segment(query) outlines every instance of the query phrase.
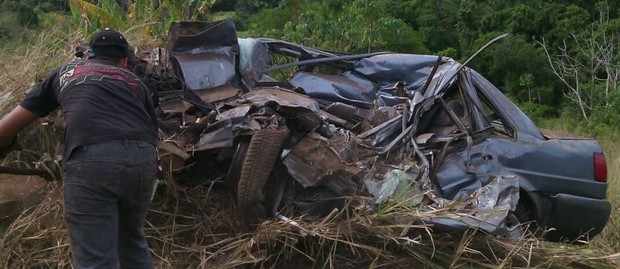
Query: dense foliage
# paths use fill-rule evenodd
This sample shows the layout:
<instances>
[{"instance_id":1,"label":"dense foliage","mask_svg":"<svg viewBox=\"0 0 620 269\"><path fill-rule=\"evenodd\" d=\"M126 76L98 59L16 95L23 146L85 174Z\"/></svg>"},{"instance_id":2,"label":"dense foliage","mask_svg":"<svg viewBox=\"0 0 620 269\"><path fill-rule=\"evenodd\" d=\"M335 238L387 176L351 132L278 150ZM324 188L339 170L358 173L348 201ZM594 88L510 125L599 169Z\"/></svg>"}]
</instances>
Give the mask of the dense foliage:
<instances>
[{"instance_id":1,"label":"dense foliage","mask_svg":"<svg viewBox=\"0 0 620 269\"><path fill-rule=\"evenodd\" d=\"M619 110L620 50L620 2L609 0L566 0L556 1L524 0L481 0L217 0L96 0L30 0L24 1L0 0L3 12L0 22L0 39L13 38L27 28L39 28L45 14L63 12L73 19L64 21L76 27L85 27L89 31L108 26L161 38L170 22L177 20L213 20L233 16L242 35L273 37L331 50L350 52L389 51L439 54L464 61L486 42L503 33L510 33L509 37L489 48L472 62L471 66L486 76L536 119L560 116L578 122L585 122L587 127L610 128L620 122Z\"/></svg>"},{"instance_id":2,"label":"dense foliage","mask_svg":"<svg viewBox=\"0 0 620 269\"><path fill-rule=\"evenodd\" d=\"M39 14L60 11L65 11L69 8L64 1L52 0L0 0L0 40L12 38L17 38L26 29L38 26L39 24Z\"/></svg>"}]
</instances>

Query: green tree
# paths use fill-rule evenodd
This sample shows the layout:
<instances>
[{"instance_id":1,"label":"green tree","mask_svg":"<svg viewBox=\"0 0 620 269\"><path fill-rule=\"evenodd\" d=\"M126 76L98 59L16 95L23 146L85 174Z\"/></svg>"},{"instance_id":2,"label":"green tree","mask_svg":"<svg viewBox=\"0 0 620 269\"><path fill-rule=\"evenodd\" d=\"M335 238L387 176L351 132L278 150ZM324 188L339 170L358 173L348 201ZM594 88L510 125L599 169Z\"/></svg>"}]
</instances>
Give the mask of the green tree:
<instances>
[{"instance_id":1,"label":"green tree","mask_svg":"<svg viewBox=\"0 0 620 269\"><path fill-rule=\"evenodd\" d=\"M245 23L249 21L251 16L265 10L277 7L280 3L280 0L236 0L235 11L236 9L236 16L241 23L238 27L243 29L246 27Z\"/></svg>"},{"instance_id":2,"label":"green tree","mask_svg":"<svg viewBox=\"0 0 620 269\"><path fill-rule=\"evenodd\" d=\"M161 5L164 9L166 13L167 21L169 22L173 21L186 20L194 21L200 18L205 19L201 16L207 13L216 1L217 0L164 0Z\"/></svg>"},{"instance_id":3,"label":"green tree","mask_svg":"<svg viewBox=\"0 0 620 269\"><path fill-rule=\"evenodd\" d=\"M545 51L549 64L557 78L561 81L565 89L564 94L570 103L579 108L579 114L585 121L598 111L603 111L610 106L620 88L620 55L617 50L620 46L620 36L617 31L618 27L618 21L598 20L585 29L578 31L572 31L570 38L565 39L556 49L544 39L538 42Z\"/></svg>"},{"instance_id":4,"label":"green tree","mask_svg":"<svg viewBox=\"0 0 620 269\"><path fill-rule=\"evenodd\" d=\"M392 2L393 7L387 11L395 17L403 21L417 31L423 43L430 51L435 53L444 52L449 52L451 56L456 58L460 56L460 45L457 31L454 26L457 22L456 15L459 7L456 1L437 0L429 1L419 1L397 0ZM444 53L439 53L443 55L449 55Z\"/></svg>"},{"instance_id":5,"label":"green tree","mask_svg":"<svg viewBox=\"0 0 620 269\"><path fill-rule=\"evenodd\" d=\"M106 27L110 27L125 32L131 32L138 31L141 36L148 37L156 36L161 38L172 21L187 20L196 20L206 13L216 0L164 0L160 1L140 0L128 0L125 5L121 4L115 0L99 0L97 5L85 0L68 0L71 9L72 9L75 19L82 21L89 32Z\"/></svg>"},{"instance_id":6,"label":"green tree","mask_svg":"<svg viewBox=\"0 0 620 269\"><path fill-rule=\"evenodd\" d=\"M530 44L525 36L521 35L512 35L507 38L495 44L482 53L471 63L472 67L482 73L492 81L514 100L520 103L528 102L558 106L560 103L560 98L556 98L557 93L554 81L554 77L547 66L546 58L534 45ZM479 47L501 33L497 32L480 36L474 43L472 49Z\"/></svg>"},{"instance_id":7,"label":"green tree","mask_svg":"<svg viewBox=\"0 0 620 269\"><path fill-rule=\"evenodd\" d=\"M212 9L214 11L234 11L236 6L237 6L237 0L218 0L213 4Z\"/></svg>"},{"instance_id":8,"label":"green tree","mask_svg":"<svg viewBox=\"0 0 620 269\"><path fill-rule=\"evenodd\" d=\"M264 10L250 18L253 33L287 40L321 48L351 52L363 52L383 50L424 53L428 52L414 29L402 20L394 17L389 13L390 1L380 1L358 0L351 1L337 0L324 0L318 3L291 1L283 1L279 7Z\"/></svg>"},{"instance_id":9,"label":"green tree","mask_svg":"<svg viewBox=\"0 0 620 269\"><path fill-rule=\"evenodd\" d=\"M1 4L3 11L8 11L12 12L16 14L17 22L22 26L36 26L39 24L39 20L38 15L32 6L26 4L21 2L13 1L8 1Z\"/></svg>"}]
</instances>

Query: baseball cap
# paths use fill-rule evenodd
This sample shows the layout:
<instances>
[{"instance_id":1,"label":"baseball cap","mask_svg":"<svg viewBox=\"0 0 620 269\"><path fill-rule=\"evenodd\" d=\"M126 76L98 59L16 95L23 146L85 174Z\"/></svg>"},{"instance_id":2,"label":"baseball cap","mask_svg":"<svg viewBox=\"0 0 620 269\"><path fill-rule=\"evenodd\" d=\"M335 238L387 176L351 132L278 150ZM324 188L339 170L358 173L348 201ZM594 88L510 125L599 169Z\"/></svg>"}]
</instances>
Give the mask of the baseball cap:
<instances>
[{"instance_id":1,"label":"baseball cap","mask_svg":"<svg viewBox=\"0 0 620 269\"><path fill-rule=\"evenodd\" d=\"M91 49L91 57L103 56L113 58L123 58L127 57L128 49L129 45L124 36L119 32L109 28L105 28L105 29L95 33L90 42L89 45Z\"/></svg>"}]
</instances>

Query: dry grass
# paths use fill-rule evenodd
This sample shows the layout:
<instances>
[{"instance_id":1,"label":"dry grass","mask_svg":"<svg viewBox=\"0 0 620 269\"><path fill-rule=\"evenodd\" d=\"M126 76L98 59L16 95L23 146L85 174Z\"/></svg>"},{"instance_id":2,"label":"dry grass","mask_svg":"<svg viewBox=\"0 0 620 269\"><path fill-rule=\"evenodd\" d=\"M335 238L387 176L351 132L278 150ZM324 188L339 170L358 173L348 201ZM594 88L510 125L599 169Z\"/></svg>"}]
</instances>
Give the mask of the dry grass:
<instances>
[{"instance_id":1,"label":"dry grass","mask_svg":"<svg viewBox=\"0 0 620 269\"><path fill-rule=\"evenodd\" d=\"M1 103L3 112L8 107L12 107L16 101L21 100L26 91L37 81L42 80L52 69L57 67L61 64L70 60L74 57L74 48L82 39L83 33L78 31L69 33L51 30L41 34L29 41L27 45L21 46L18 51L11 48L4 48L0 50L2 57L0 64L0 91L4 95L10 95L7 97L3 97L3 101L10 101Z\"/></svg>"},{"instance_id":2,"label":"dry grass","mask_svg":"<svg viewBox=\"0 0 620 269\"><path fill-rule=\"evenodd\" d=\"M612 205L612 212L608 223L602 232L593 242L596 247L611 252L620 253L620 144L616 141L620 141L620 133L616 132L603 135L597 138L602 144L606 157L608 169L608 184L607 197Z\"/></svg>"},{"instance_id":3,"label":"dry grass","mask_svg":"<svg viewBox=\"0 0 620 269\"><path fill-rule=\"evenodd\" d=\"M309 220L298 217L293 220L286 219L266 221L254 229L245 229L239 223L231 197L225 190L209 186L187 187L178 186L168 181L166 189L158 193L147 218L148 222L146 231L157 268L439 268L615 268L620 255L612 255L588 246L565 245L540 241L534 238L525 238L517 241L501 240L473 230L455 233L432 233L432 227L412 223L420 214L410 208L394 205L380 214L367 211L346 212L351 216L345 219L344 212L335 211L325 218ZM0 266L7 268L70 268L70 253L66 231L62 219L62 210L59 183L50 186L49 196L40 205L25 212L8 228L0 243Z\"/></svg>"},{"instance_id":4,"label":"dry grass","mask_svg":"<svg viewBox=\"0 0 620 269\"><path fill-rule=\"evenodd\" d=\"M0 96L0 110L3 114L14 108L23 98L27 91L38 82L45 78L51 70L70 60L74 57L74 47L81 42L83 34L78 31L68 33L61 30L49 29L49 31L42 33L31 39L28 43L21 46L16 50L12 48L0 48ZM21 151L13 153L9 158L4 159L3 163L11 161L15 165L24 166L39 159L44 152L53 153L60 135L51 128L40 128L37 123L20 134Z\"/></svg>"}]
</instances>

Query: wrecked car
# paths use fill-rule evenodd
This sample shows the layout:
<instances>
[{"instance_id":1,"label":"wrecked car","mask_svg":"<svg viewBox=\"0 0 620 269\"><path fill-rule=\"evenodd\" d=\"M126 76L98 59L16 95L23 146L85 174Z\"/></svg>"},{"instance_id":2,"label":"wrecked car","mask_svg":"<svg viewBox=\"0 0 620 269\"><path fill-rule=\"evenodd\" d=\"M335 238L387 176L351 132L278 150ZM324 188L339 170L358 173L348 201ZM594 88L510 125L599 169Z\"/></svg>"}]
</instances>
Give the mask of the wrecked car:
<instances>
[{"instance_id":1,"label":"wrecked car","mask_svg":"<svg viewBox=\"0 0 620 269\"><path fill-rule=\"evenodd\" d=\"M526 224L552 230L545 236L551 240L589 238L599 233L607 222L612 207L606 199L606 162L600 144L595 140L564 136L541 130L494 85L474 70L450 58L433 55L402 54L389 52L350 54L328 51L270 38L238 38L232 20L216 22L182 22L171 25L166 48L152 50L146 57L149 63L145 81L157 96L161 141L159 148L163 163L180 183L223 182L234 194L243 219L250 224L266 218L281 216L281 212L320 217L337 208L360 206L372 209L387 201L399 200L423 210L451 208L444 213L421 218L417 221L450 230L477 228L495 235L516 238L522 235Z\"/></svg>"}]
</instances>

